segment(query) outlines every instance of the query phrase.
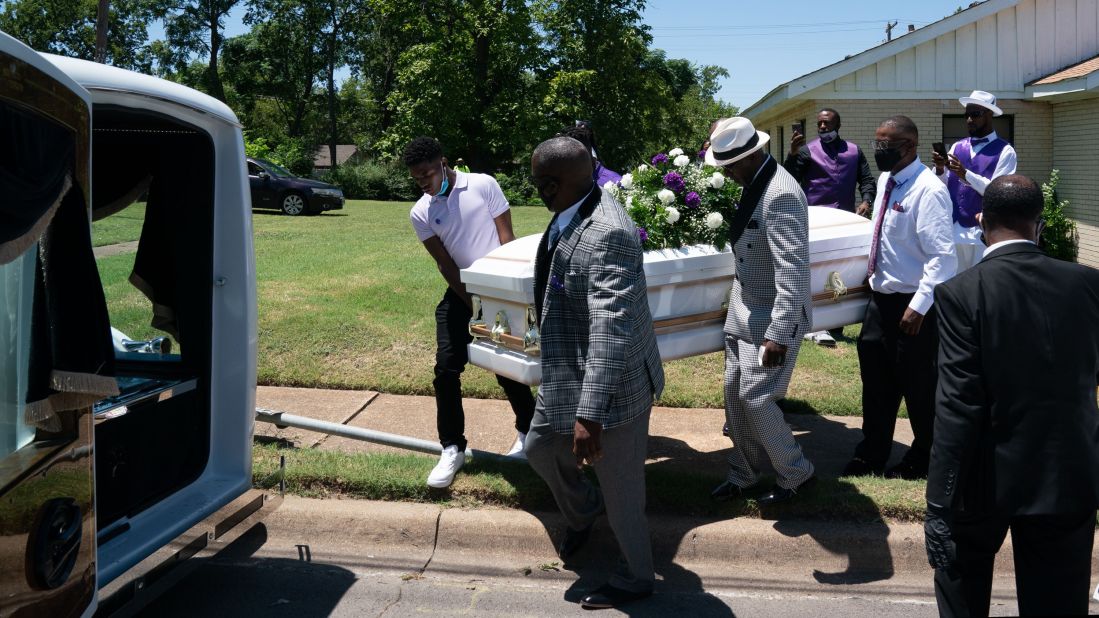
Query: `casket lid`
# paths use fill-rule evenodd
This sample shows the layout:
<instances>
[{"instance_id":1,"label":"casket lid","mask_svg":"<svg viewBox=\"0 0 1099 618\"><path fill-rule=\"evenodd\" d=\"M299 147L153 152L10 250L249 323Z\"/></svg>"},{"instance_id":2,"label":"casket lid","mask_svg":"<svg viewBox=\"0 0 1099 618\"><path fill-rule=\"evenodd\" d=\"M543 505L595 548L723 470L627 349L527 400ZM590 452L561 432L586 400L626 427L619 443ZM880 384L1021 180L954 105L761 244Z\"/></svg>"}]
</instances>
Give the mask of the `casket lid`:
<instances>
[{"instance_id":1,"label":"casket lid","mask_svg":"<svg viewBox=\"0 0 1099 618\"><path fill-rule=\"evenodd\" d=\"M536 234L516 239L495 249L460 272L461 281L465 284L519 292L531 291L534 272L534 261L542 234Z\"/></svg>"},{"instance_id":2,"label":"casket lid","mask_svg":"<svg viewBox=\"0 0 1099 618\"><path fill-rule=\"evenodd\" d=\"M873 230L872 223L867 219L854 213L830 207L809 206L808 210L809 218L809 234L810 254L814 254L865 247L869 246Z\"/></svg>"}]
</instances>

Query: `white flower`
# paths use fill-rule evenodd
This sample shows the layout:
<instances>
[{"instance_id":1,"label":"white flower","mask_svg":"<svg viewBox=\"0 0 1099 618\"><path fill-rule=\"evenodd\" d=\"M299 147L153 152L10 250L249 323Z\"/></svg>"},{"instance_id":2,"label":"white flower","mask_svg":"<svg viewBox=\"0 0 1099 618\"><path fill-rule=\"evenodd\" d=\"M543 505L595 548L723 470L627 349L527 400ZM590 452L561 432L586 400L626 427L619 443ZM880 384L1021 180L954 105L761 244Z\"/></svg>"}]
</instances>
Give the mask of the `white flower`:
<instances>
[{"instance_id":1,"label":"white flower","mask_svg":"<svg viewBox=\"0 0 1099 618\"><path fill-rule=\"evenodd\" d=\"M675 194L671 190L665 189L661 189L657 194L658 199L666 206L674 202L675 200Z\"/></svg>"},{"instance_id":2,"label":"white flower","mask_svg":"<svg viewBox=\"0 0 1099 618\"><path fill-rule=\"evenodd\" d=\"M680 148L675 148L670 151L669 150L668 156L671 157L676 157L684 154L684 151Z\"/></svg>"},{"instance_id":3,"label":"white flower","mask_svg":"<svg viewBox=\"0 0 1099 618\"><path fill-rule=\"evenodd\" d=\"M609 180L602 186L603 190L609 192L617 188L615 181Z\"/></svg>"},{"instance_id":4,"label":"white flower","mask_svg":"<svg viewBox=\"0 0 1099 618\"><path fill-rule=\"evenodd\" d=\"M637 169L639 172L648 169L648 165L646 164L640 164Z\"/></svg>"},{"instance_id":5,"label":"white flower","mask_svg":"<svg viewBox=\"0 0 1099 618\"><path fill-rule=\"evenodd\" d=\"M622 188L628 190L632 189L633 185L633 176L629 173L625 173L622 177L619 183Z\"/></svg>"},{"instance_id":6,"label":"white flower","mask_svg":"<svg viewBox=\"0 0 1099 618\"><path fill-rule=\"evenodd\" d=\"M725 182L725 176L720 172L714 172L710 178L709 183L710 187L716 189L720 189L724 186Z\"/></svg>"},{"instance_id":7,"label":"white flower","mask_svg":"<svg viewBox=\"0 0 1099 618\"><path fill-rule=\"evenodd\" d=\"M689 157L683 154L680 154L673 159L673 164L677 167L686 167L689 163Z\"/></svg>"},{"instance_id":8,"label":"white flower","mask_svg":"<svg viewBox=\"0 0 1099 618\"><path fill-rule=\"evenodd\" d=\"M720 227L723 223L723 218L721 214L717 212L714 212L707 215L705 222L708 228L712 229L716 229Z\"/></svg>"},{"instance_id":9,"label":"white flower","mask_svg":"<svg viewBox=\"0 0 1099 618\"><path fill-rule=\"evenodd\" d=\"M672 207L668 207L665 212L666 221L670 224L675 224L680 218L680 213L677 208Z\"/></svg>"}]
</instances>

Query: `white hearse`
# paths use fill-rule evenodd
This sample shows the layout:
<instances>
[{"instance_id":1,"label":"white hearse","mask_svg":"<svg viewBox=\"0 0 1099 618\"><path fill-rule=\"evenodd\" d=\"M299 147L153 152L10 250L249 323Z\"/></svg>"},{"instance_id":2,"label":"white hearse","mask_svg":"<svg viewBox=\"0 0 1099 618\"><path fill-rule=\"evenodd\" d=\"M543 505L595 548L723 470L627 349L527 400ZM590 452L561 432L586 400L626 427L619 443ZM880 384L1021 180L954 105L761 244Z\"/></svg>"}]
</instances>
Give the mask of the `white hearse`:
<instances>
[{"instance_id":1,"label":"white hearse","mask_svg":"<svg viewBox=\"0 0 1099 618\"><path fill-rule=\"evenodd\" d=\"M161 571L147 568L169 549L173 562L199 552L262 506L265 497L251 490L257 335L255 275L249 191L241 127L233 112L221 102L181 85L99 64L37 53L0 31L0 311L0 616L90 616L108 586L121 593L148 586ZM108 306L90 240L90 222L126 212L143 195L144 213L139 239L125 249L136 253L127 279L140 301ZM121 319L147 324L164 339L133 342L110 326ZM194 539L178 548L171 544L182 538Z\"/></svg>"}]
</instances>

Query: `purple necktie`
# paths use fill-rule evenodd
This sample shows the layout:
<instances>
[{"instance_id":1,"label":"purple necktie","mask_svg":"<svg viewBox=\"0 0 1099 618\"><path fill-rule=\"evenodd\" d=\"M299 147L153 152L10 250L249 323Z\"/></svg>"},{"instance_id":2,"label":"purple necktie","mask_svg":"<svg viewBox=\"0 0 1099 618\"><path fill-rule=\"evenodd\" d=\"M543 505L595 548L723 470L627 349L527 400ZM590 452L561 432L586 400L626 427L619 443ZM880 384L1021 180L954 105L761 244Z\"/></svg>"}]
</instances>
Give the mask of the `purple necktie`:
<instances>
[{"instance_id":1,"label":"purple necktie","mask_svg":"<svg viewBox=\"0 0 1099 618\"><path fill-rule=\"evenodd\" d=\"M892 175L886 182L885 192L879 210L881 211L876 222L872 238L869 260L867 270L867 279L875 272L879 253L882 225L890 205L891 194L896 186L896 182Z\"/></svg>"},{"instance_id":2,"label":"purple necktie","mask_svg":"<svg viewBox=\"0 0 1099 618\"><path fill-rule=\"evenodd\" d=\"M988 138L981 138L979 139L971 139L971 143L970 141L971 146L974 146L990 142Z\"/></svg>"}]
</instances>

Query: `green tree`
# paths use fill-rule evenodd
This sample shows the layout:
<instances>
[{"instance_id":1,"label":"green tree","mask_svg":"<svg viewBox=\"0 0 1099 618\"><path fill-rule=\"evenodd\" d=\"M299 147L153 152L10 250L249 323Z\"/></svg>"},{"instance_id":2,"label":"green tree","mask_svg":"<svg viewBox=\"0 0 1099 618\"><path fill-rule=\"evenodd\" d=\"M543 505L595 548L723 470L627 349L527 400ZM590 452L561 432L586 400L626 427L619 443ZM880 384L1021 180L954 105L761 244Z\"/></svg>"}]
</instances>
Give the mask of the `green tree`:
<instances>
[{"instance_id":1,"label":"green tree","mask_svg":"<svg viewBox=\"0 0 1099 618\"><path fill-rule=\"evenodd\" d=\"M96 44L96 23L98 8L98 0L7 0L0 11L0 29L39 51L89 60L95 60ZM148 47L147 25L153 14L151 0L111 0L110 9L106 64L144 72L150 72L153 58Z\"/></svg>"},{"instance_id":2,"label":"green tree","mask_svg":"<svg viewBox=\"0 0 1099 618\"><path fill-rule=\"evenodd\" d=\"M559 127L581 118L592 121L601 147L599 154L609 167L622 169L643 157L647 145L666 139L661 133L670 109L675 103L675 67L669 68L662 53L651 53L649 27L640 20L645 2L626 0L535 0L534 10L551 62L542 75L549 87L541 108Z\"/></svg>"},{"instance_id":3,"label":"green tree","mask_svg":"<svg viewBox=\"0 0 1099 618\"><path fill-rule=\"evenodd\" d=\"M393 64L371 62L370 50L376 49L386 39L403 40L407 34L384 28L372 30L362 57L364 78L389 90L380 106L383 135L376 146L383 155L395 155L409 138L425 133L440 138L451 157L462 156L475 169L490 170L515 159L519 150L527 151L533 127L545 124L531 98L541 89L533 74L543 55L527 3L521 0L435 0L413 5L390 2L373 3L379 15L372 20L375 26L401 20L414 35Z\"/></svg>"},{"instance_id":4,"label":"green tree","mask_svg":"<svg viewBox=\"0 0 1099 618\"><path fill-rule=\"evenodd\" d=\"M241 0L152 0L155 4L155 15L164 21L168 46L160 48L164 54L162 59L181 72L195 55L205 55L207 59L202 85L206 93L222 101L227 100L218 65L223 39L224 19Z\"/></svg>"}]
</instances>

